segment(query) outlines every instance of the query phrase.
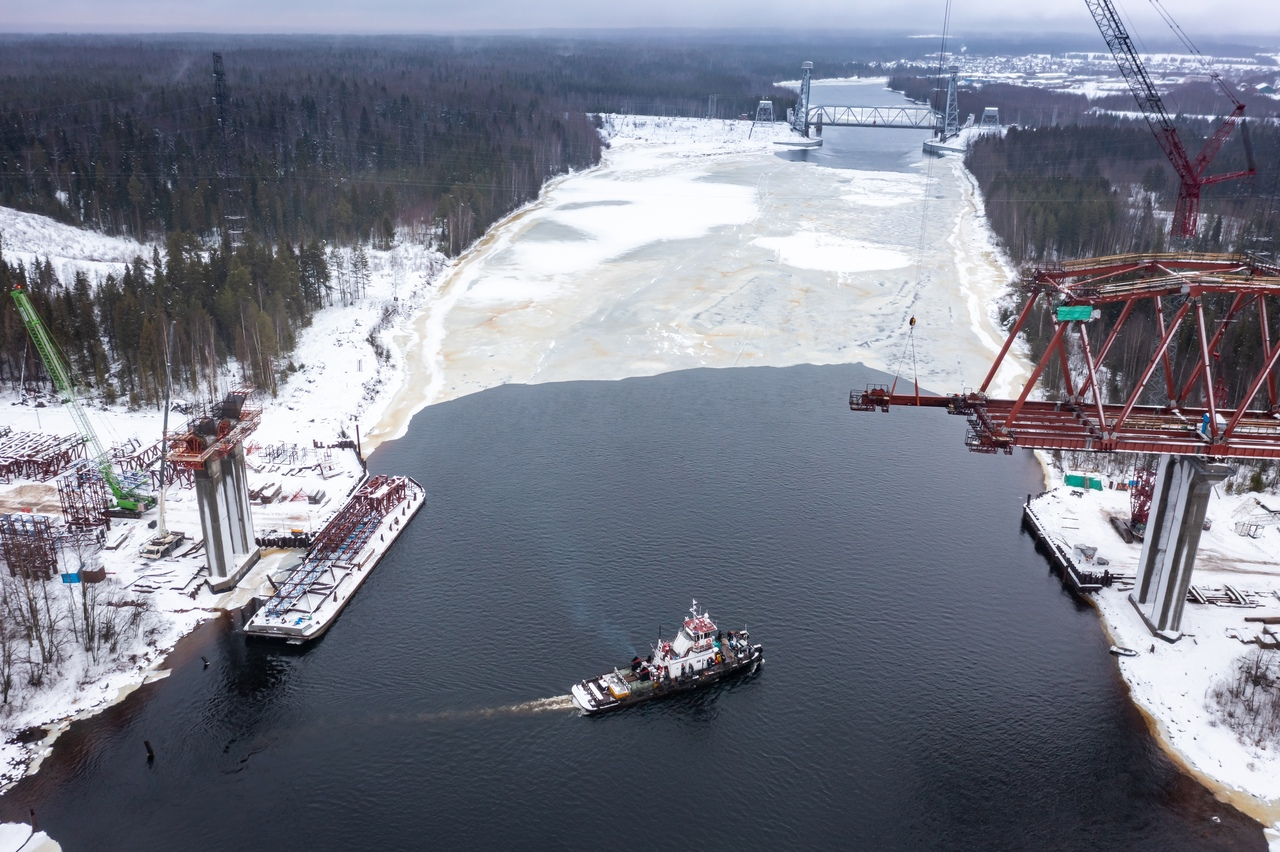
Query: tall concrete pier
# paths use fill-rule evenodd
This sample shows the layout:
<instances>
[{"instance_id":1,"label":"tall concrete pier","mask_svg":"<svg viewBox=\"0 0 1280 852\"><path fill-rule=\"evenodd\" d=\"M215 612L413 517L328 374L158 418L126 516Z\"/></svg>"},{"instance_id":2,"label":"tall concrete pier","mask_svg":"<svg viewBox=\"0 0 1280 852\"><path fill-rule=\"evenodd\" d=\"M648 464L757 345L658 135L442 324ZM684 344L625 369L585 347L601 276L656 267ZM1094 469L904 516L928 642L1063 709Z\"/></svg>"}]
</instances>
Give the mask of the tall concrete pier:
<instances>
[{"instance_id":1,"label":"tall concrete pier","mask_svg":"<svg viewBox=\"0 0 1280 852\"><path fill-rule=\"evenodd\" d=\"M1136 588L1129 598L1154 633L1167 641L1176 641L1181 635L1181 619L1191 579L1197 549L1213 485L1225 479L1232 471L1228 465L1207 463L1195 457L1163 454L1157 467L1155 488L1140 561Z\"/></svg>"},{"instance_id":2,"label":"tall concrete pier","mask_svg":"<svg viewBox=\"0 0 1280 852\"><path fill-rule=\"evenodd\" d=\"M209 571L209 584L215 592L234 586L259 557L259 550L255 544L243 445L236 445L225 457L208 459L203 467L194 471L195 486L205 544L206 560Z\"/></svg>"},{"instance_id":3,"label":"tall concrete pier","mask_svg":"<svg viewBox=\"0 0 1280 852\"><path fill-rule=\"evenodd\" d=\"M211 589L221 591L233 587L259 558L259 549L255 545L243 443L260 422L261 410L247 404L251 388L239 388L228 393L223 400L199 411L190 419L186 432L174 440L169 456L171 463L193 471Z\"/></svg>"}]
</instances>

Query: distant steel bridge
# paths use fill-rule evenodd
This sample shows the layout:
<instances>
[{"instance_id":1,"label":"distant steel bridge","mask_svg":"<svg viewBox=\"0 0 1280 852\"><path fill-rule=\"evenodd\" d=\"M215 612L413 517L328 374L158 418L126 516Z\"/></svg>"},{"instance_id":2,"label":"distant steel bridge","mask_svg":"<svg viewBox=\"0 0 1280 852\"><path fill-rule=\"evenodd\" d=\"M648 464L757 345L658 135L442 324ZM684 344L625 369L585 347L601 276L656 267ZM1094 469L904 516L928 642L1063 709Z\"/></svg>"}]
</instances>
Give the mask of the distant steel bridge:
<instances>
[{"instance_id":1,"label":"distant steel bridge","mask_svg":"<svg viewBox=\"0 0 1280 852\"><path fill-rule=\"evenodd\" d=\"M878 127L933 130L940 125L941 115L929 106L901 105L897 106L809 106L807 125L821 127Z\"/></svg>"}]
</instances>

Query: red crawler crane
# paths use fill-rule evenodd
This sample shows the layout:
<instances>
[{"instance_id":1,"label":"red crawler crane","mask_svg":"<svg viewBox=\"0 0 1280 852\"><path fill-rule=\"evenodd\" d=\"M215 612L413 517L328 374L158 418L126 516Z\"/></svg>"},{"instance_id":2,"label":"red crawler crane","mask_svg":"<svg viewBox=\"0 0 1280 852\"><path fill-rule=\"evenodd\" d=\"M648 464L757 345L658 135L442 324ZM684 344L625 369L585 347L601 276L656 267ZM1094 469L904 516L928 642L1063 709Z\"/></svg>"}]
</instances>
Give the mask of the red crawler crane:
<instances>
[{"instance_id":1,"label":"red crawler crane","mask_svg":"<svg viewBox=\"0 0 1280 852\"><path fill-rule=\"evenodd\" d=\"M1194 160L1190 158L1112 3L1108 0L1084 0L1160 146L1176 171L1180 182L1171 231L1174 238L1189 239L1197 236L1201 190L1204 186L1251 176L1256 173L1247 125L1244 120L1245 107L1216 74L1211 75L1234 105L1233 110L1206 142ZM1237 124L1241 129L1248 165L1246 170L1204 177L1205 171Z\"/></svg>"},{"instance_id":2,"label":"red crawler crane","mask_svg":"<svg viewBox=\"0 0 1280 852\"><path fill-rule=\"evenodd\" d=\"M1139 466L1134 472L1130 495L1131 514L1130 523L1130 528L1136 532L1141 532L1145 527L1149 518L1152 499L1154 495L1156 471L1151 468Z\"/></svg>"}]
</instances>

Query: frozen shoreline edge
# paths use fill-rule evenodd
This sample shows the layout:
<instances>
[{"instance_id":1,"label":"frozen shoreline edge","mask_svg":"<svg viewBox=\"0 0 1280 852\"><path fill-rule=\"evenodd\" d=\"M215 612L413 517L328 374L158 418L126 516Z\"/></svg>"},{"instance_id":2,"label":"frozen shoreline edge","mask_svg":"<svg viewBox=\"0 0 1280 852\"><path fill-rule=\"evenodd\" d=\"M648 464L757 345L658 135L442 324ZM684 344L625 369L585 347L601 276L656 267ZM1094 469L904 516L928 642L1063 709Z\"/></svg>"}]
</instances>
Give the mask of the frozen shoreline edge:
<instances>
[{"instance_id":1,"label":"frozen shoreline edge","mask_svg":"<svg viewBox=\"0 0 1280 852\"><path fill-rule=\"evenodd\" d=\"M1129 698L1142 716L1150 733L1167 756L1186 774L1193 778L1213 794L1216 799L1232 806L1259 822L1266 831L1280 832L1280 801L1266 799L1231 786L1224 781L1199 768L1173 744L1166 726L1153 710L1137 698L1131 683L1125 676L1124 669L1117 667ZM1114 644L1113 626L1107 619L1103 610L1094 598L1081 595L1097 615L1105 637L1109 643ZM1280 833L1274 838L1268 838L1274 845L1280 838Z\"/></svg>"}]
</instances>

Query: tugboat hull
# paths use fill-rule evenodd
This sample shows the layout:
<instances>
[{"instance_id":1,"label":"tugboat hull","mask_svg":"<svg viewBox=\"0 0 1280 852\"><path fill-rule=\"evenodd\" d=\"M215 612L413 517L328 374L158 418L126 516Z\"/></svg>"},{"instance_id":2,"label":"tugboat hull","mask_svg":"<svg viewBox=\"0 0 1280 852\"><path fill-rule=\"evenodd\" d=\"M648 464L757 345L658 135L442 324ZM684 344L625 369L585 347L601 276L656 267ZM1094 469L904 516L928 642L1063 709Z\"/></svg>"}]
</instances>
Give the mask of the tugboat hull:
<instances>
[{"instance_id":1,"label":"tugboat hull","mask_svg":"<svg viewBox=\"0 0 1280 852\"><path fill-rule=\"evenodd\" d=\"M733 659L684 676L658 681L643 681L632 673L612 672L582 681L570 688L573 702L585 715L597 715L653 700L696 690L734 676L755 671L764 661L762 644L749 646L745 654L734 655Z\"/></svg>"}]
</instances>

